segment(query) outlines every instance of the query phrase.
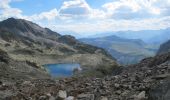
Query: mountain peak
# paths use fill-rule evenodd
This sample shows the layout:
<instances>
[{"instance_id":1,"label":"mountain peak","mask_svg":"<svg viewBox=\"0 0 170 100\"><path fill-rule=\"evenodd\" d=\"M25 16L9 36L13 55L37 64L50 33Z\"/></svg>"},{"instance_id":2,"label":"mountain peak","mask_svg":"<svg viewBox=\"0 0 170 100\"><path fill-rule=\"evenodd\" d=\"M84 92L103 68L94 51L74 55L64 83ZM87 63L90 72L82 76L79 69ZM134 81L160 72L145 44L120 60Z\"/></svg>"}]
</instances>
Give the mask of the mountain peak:
<instances>
[{"instance_id":1,"label":"mountain peak","mask_svg":"<svg viewBox=\"0 0 170 100\"><path fill-rule=\"evenodd\" d=\"M48 36L51 38L52 37L57 37L61 35L57 33L52 31L49 29L41 27L38 25L30 21L29 21L22 19L9 18L1 22L0 23L0 30L4 30L9 32L10 33L19 34L23 36L35 37L39 36L40 37L44 37ZM49 36L49 34L53 35L51 36Z\"/></svg>"},{"instance_id":2,"label":"mountain peak","mask_svg":"<svg viewBox=\"0 0 170 100\"><path fill-rule=\"evenodd\" d=\"M18 29L22 31L22 32L26 32L29 26L30 27L29 23L30 25L31 23L31 22L21 19L9 18L1 22L0 23L0 27L3 28L7 29L8 30L12 30L10 29L14 30L12 29Z\"/></svg>"},{"instance_id":3,"label":"mountain peak","mask_svg":"<svg viewBox=\"0 0 170 100\"><path fill-rule=\"evenodd\" d=\"M17 22L18 21L19 22L20 21L20 22L23 21L23 22L29 22L28 20L25 20L25 19L17 19L17 18L14 18L14 17L8 18L9 19L3 20L2 22ZM30 23L32 23L30 22Z\"/></svg>"},{"instance_id":4,"label":"mountain peak","mask_svg":"<svg viewBox=\"0 0 170 100\"><path fill-rule=\"evenodd\" d=\"M13 21L18 20L16 18L12 17L10 18L9 18L3 21Z\"/></svg>"},{"instance_id":5,"label":"mountain peak","mask_svg":"<svg viewBox=\"0 0 170 100\"><path fill-rule=\"evenodd\" d=\"M9 18L1 22L0 25L1 26L6 27L4 26L9 27L13 27L17 24L19 20L12 17L13 18Z\"/></svg>"}]
</instances>

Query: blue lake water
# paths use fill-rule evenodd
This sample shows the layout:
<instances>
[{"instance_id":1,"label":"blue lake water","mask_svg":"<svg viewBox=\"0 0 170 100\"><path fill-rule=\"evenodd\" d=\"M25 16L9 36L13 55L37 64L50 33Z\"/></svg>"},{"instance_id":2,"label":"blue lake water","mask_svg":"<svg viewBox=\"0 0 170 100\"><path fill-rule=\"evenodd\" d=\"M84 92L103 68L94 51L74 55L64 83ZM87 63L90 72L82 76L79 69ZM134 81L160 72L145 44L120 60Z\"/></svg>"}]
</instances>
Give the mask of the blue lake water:
<instances>
[{"instance_id":1,"label":"blue lake water","mask_svg":"<svg viewBox=\"0 0 170 100\"><path fill-rule=\"evenodd\" d=\"M74 73L73 74L74 69L78 69L81 70L80 64L48 64L44 65L44 66L49 73L52 77L68 77L73 75Z\"/></svg>"}]
</instances>

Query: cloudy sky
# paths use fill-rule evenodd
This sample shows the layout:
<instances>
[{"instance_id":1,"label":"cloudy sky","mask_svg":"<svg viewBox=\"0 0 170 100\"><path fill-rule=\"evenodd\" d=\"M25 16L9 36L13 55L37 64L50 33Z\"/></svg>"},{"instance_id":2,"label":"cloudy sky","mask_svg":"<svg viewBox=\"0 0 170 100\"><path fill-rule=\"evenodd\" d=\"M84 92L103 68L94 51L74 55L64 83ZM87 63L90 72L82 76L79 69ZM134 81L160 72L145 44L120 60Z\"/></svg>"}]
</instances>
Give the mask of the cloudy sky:
<instances>
[{"instance_id":1,"label":"cloudy sky","mask_svg":"<svg viewBox=\"0 0 170 100\"><path fill-rule=\"evenodd\" d=\"M20 18L29 20L39 24L43 26L43 27L47 27L58 32L69 32L76 33L83 36L89 35L93 35L97 33L100 33L116 31L137 30L153 30L164 29L170 27L170 0L0 0L0 21L10 17Z\"/></svg>"}]
</instances>

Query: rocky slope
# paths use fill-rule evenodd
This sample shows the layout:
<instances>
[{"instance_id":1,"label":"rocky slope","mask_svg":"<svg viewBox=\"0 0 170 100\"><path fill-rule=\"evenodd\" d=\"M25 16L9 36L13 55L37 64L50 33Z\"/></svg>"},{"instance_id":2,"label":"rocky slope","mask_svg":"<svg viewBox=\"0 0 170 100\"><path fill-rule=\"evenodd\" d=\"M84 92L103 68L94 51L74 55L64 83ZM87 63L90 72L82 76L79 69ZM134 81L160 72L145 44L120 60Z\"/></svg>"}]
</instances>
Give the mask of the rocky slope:
<instances>
[{"instance_id":1,"label":"rocky slope","mask_svg":"<svg viewBox=\"0 0 170 100\"><path fill-rule=\"evenodd\" d=\"M170 98L170 93L169 95L170 87L169 85L170 81L170 53L166 53L168 54L161 55L151 58L149 58L145 59L138 64L129 66L130 67L116 69L120 72L114 74L116 75L106 76L103 78L89 78L91 77L86 78L82 77L61 79L59 80L38 80L18 81L13 84L7 84L3 83L0 85L0 89L2 93L0 93L1 96L4 93L9 95L5 97L3 97L7 100L18 100L22 99L27 100L78 100L169 100Z\"/></svg>"},{"instance_id":2,"label":"rocky slope","mask_svg":"<svg viewBox=\"0 0 170 100\"><path fill-rule=\"evenodd\" d=\"M22 19L18 19L10 18L1 22L0 23L0 48L8 53L11 58L15 60L22 61L29 61L34 62L40 65L58 63L77 63L81 64L82 67L86 69L92 69L92 68L96 69L99 65L104 67L105 69L105 65L108 68L112 69L117 65L114 59L114 58L103 49L97 47L82 43L77 40L73 37L68 35L63 36L47 28L43 28L36 24L29 21Z\"/></svg>"},{"instance_id":3,"label":"rocky slope","mask_svg":"<svg viewBox=\"0 0 170 100\"><path fill-rule=\"evenodd\" d=\"M160 49L159 49L157 54L161 54L165 53L170 52L170 40L164 43L160 46Z\"/></svg>"},{"instance_id":4,"label":"rocky slope","mask_svg":"<svg viewBox=\"0 0 170 100\"><path fill-rule=\"evenodd\" d=\"M16 82L14 81L25 79L23 80L32 79L43 79L50 78L50 77L44 70L39 68L40 66L39 67L36 63L28 61L17 61L10 58L8 54L4 51L0 49L0 81L3 82Z\"/></svg>"}]
</instances>

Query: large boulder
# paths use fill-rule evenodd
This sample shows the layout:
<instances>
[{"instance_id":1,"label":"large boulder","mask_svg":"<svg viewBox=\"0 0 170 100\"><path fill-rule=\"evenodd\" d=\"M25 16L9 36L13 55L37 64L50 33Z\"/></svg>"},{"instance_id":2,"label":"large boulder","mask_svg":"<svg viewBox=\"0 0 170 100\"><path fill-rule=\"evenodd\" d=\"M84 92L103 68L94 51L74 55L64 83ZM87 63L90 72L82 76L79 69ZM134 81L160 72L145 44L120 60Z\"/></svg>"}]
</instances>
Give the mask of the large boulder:
<instances>
[{"instance_id":1,"label":"large boulder","mask_svg":"<svg viewBox=\"0 0 170 100\"><path fill-rule=\"evenodd\" d=\"M170 100L170 77L168 78L167 79L162 81L161 83L154 86L152 88L149 92L149 100Z\"/></svg>"}]
</instances>

